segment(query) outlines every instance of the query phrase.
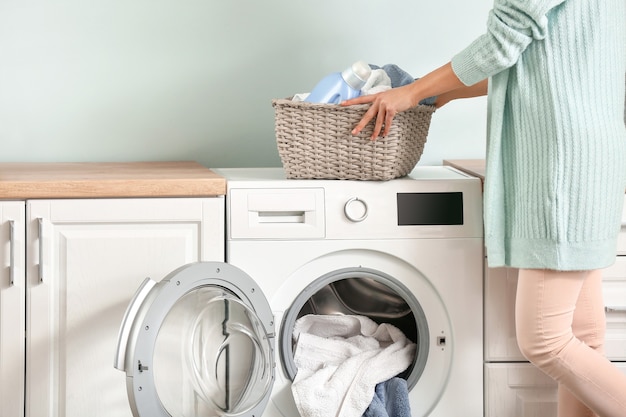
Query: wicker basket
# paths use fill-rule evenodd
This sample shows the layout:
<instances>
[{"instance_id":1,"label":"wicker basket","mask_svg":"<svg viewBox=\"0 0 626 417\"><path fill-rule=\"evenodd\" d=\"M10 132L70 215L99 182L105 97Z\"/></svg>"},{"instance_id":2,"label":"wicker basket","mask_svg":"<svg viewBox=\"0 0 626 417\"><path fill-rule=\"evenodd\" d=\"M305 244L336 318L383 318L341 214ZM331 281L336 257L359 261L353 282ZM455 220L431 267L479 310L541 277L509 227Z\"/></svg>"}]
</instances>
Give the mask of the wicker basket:
<instances>
[{"instance_id":1,"label":"wicker basket","mask_svg":"<svg viewBox=\"0 0 626 417\"><path fill-rule=\"evenodd\" d=\"M360 120L370 105L359 105L344 107L338 105L295 102L290 99L275 99L271 102L275 110L275 127L278 150L287 178L316 179L389 180L407 175L415 166L421 157L435 107L422 105L396 115L389 133L385 138L379 138L375 141L370 140L374 123L369 123L358 136L352 136L351 131Z\"/></svg>"}]
</instances>

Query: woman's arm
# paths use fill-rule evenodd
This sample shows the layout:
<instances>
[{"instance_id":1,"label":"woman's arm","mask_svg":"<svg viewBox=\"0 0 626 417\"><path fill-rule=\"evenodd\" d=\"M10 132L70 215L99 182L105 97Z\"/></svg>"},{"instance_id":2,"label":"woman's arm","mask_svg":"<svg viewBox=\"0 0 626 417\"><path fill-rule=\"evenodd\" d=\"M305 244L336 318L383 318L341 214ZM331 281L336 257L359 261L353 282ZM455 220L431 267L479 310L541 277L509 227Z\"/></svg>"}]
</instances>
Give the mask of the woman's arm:
<instances>
[{"instance_id":1,"label":"woman's arm","mask_svg":"<svg viewBox=\"0 0 626 417\"><path fill-rule=\"evenodd\" d=\"M453 71L451 63L448 63L410 84L405 86L396 88L374 95L362 96L340 103L344 106L358 104L372 103L362 119L352 131L353 136L359 134L362 130L371 120L375 118L375 123L372 140L376 139L382 132L383 137L388 134L394 117L398 113L418 105L420 101L426 98L435 96L439 97L443 95L442 105L451 100L453 96L447 97L443 94L452 94L455 90L459 95L467 94L473 90L468 91L466 86L462 83ZM482 91L482 86L476 91Z\"/></svg>"},{"instance_id":2,"label":"woman's arm","mask_svg":"<svg viewBox=\"0 0 626 417\"><path fill-rule=\"evenodd\" d=\"M516 64L520 56L533 41L543 40L548 32L548 24L547 13L567 0L495 0L493 9L489 14L486 33L478 38L462 51L453 57L454 71L452 69L452 63L448 63L411 84L403 87L395 88L377 95L363 96L353 100L345 101L342 105L373 103L362 119L351 132L356 136L374 118L375 123L372 139L378 137L384 127L383 136L388 134L393 118L397 112L406 110L417 105L423 99L435 96L443 96L438 104L439 108L460 93L458 98L484 91L485 85L477 86L484 80ZM466 85L475 86L477 90L463 90ZM455 93L451 92L461 89Z\"/></svg>"},{"instance_id":3,"label":"woman's arm","mask_svg":"<svg viewBox=\"0 0 626 417\"><path fill-rule=\"evenodd\" d=\"M458 99L471 98L487 95L488 89L488 78L471 86L467 86L456 89L442 94L437 97L435 103L435 105L438 109L451 101Z\"/></svg>"}]
</instances>

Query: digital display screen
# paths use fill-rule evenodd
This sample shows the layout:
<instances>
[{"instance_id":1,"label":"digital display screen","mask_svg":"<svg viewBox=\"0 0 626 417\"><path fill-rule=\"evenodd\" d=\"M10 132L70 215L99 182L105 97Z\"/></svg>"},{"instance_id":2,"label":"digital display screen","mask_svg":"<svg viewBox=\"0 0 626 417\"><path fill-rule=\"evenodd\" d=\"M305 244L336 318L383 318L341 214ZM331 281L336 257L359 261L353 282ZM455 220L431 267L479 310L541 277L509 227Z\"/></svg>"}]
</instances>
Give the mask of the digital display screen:
<instances>
[{"instance_id":1,"label":"digital display screen","mask_svg":"<svg viewBox=\"0 0 626 417\"><path fill-rule=\"evenodd\" d=\"M445 192L441 193L397 193L398 226L434 225L463 225L463 196L462 192Z\"/></svg>"}]
</instances>

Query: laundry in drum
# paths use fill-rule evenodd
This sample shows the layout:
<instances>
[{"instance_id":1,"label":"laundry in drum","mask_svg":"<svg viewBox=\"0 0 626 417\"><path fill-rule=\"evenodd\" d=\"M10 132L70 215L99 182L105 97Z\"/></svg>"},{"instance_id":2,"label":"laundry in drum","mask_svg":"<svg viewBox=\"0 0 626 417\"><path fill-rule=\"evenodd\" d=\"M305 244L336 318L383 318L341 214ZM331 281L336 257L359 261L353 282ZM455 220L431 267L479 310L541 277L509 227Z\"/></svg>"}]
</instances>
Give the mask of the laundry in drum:
<instances>
[{"instance_id":1,"label":"laundry in drum","mask_svg":"<svg viewBox=\"0 0 626 417\"><path fill-rule=\"evenodd\" d=\"M406 337L400 329L388 323L377 323L367 316L338 314L328 315L309 314L299 318L294 324L293 339L295 344L294 360L297 370L292 386L292 392L299 411L302 417L325 415L336 415L360 417L368 408L374 397L376 386L390 380L408 369L414 363L416 352L416 344ZM407 390L405 405L409 407L408 394Z\"/></svg>"}]
</instances>

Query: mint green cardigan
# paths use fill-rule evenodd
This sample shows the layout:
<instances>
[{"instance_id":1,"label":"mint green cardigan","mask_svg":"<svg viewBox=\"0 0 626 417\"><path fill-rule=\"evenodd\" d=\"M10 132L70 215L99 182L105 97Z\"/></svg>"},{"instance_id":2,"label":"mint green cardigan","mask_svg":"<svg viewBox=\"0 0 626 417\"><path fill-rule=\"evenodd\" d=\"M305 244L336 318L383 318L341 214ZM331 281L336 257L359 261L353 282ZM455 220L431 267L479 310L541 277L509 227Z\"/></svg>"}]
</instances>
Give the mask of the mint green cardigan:
<instances>
[{"instance_id":1,"label":"mint green cardigan","mask_svg":"<svg viewBox=\"0 0 626 417\"><path fill-rule=\"evenodd\" d=\"M605 267L614 263L626 183L626 131L624 123L626 56L626 2L622 0L496 0L487 22L487 32L452 59L452 69L466 86L489 78L488 130L484 205L485 219L485 238L489 265L560 270L587 270Z\"/></svg>"}]
</instances>

